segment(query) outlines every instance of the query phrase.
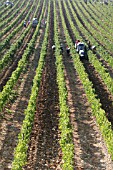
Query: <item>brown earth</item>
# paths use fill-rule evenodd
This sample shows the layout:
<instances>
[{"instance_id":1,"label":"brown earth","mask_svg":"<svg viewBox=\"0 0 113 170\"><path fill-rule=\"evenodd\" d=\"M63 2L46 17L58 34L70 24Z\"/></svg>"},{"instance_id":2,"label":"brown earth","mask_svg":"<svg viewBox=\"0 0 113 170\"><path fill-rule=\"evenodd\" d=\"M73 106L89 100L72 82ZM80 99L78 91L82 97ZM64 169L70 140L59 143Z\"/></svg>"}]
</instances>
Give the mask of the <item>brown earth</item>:
<instances>
[{"instance_id":1,"label":"brown earth","mask_svg":"<svg viewBox=\"0 0 113 170\"><path fill-rule=\"evenodd\" d=\"M62 152L59 144L60 136L60 132L58 128L59 120L59 100L58 89L56 79L56 74L55 57L52 51L51 47L54 43L54 24L53 3L51 3L50 28L47 52L42 78L36 104L36 110L33 127L30 139L27 161L27 165L22 169L27 170L61 170L62 160ZM67 103L68 103L70 114L70 121L72 125L73 129L74 156L74 170L113 170L113 163L108 153L106 145L103 139L98 126L95 118L93 115L81 82L78 74L74 68L72 59L71 55L67 54L65 49L66 45L66 40L59 13L59 7L57 3L57 9L60 40L64 46L63 59L66 84L68 95ZM35 48L35 53L30 58L26 69L20 77L14 89L18 95L16 98L14 103L10 103L8 107L5 108L1 116L0 125L1 134L0 139L0 159L1 161L0 170L6 170L11 169L11 163L13 159L13 152L15 147L17 143L17 136L20 130L24 116L23 112L27 106L31 91L33 77L34 77L40 53L40 44L42 44L44 33L45 32L41 32L37 44ZM109 105L111 101L107 100L109 96L110 97L102 83L101 79L95 71L93 66L88 62L84 62L84 67L85 67L90 79L94 84L95 89L99 85L100 90L96 90L98 97L102 93L106 92L106 102L102 99L102 103L103 108L107 103ZM70 35L73 41L75 40L73 33L66 17L66 14L62 3L63 12L65 19L66 24L70 32ZM92 78L88 71L88 69L91 70ZM111 107L109 109L106 113L110 111ZM102 89L103 92L99 93ZM100 87L98 82L100 82Z\"/></svg>"},{"instance_id":2,"label":"brown earth","mask_svg":"<svg viewBox=\"0 0 113 170\"><path fill-rule=\"evenodd\" d=\"M112 170L113 168L113 162L112 162L107 150L106 145L103 139L95 118L92 114L89 103L88 103L84 89L82 84L79 78L79 76L74 67L72 59L70 55L68 56L64 50L63 59L65 67L65 72L66 84L68 91L68 102L70 110L70 118L73 128L73 140L75 147L75 169L78 170L82 169L87 170ZM93 81L95 82L94 86L95 88L96 81L100 89L101 92L101 86L99 86L100 82L98 78L98 74L96 72L92 75L92 70L94 73L94 69L92 65L88 61L84 61L84 66L90 67L91 72ZM61 20L59 14L58 15L60 37L64 43L64 46L66 46L65 41L66 43L64 32L62 27ZM63 13L67 27L69 30L70 35L72 39L73 40L77 39L75 38L67 19L64 8L61 9L63 9ZM112 110L112 106L108 108ZM58 11L60 10L57 7ZM107 104L110 105L110 102ZM62 2L62 6L63 8L63 4ZM108 99L109 97L105 98ZM74 18L73 21L74 23ZM93 75L95 74L96 76ZM103 94L102 92L101 95Z\"/></svg>"},{"instance_id":3,"label":"brown earth","mask_svg":"<svg viewBox=\"0 0 113 170\"><path fill-rule=\"evenodd\" d=\"M54 43L53 39L54 37L54 24L53 17L54 19L53 9L53 5L51 2L50 23L50 29L51 27L49 34L48 43L47 54L45 60L45 64L42 76L42 79L36 105L36 112L32 131L30 140L28 153L27 164L24 168L26 170L32 170L36 169L41 170L51 170L55 169L56 170L61 170L60 165L62 160L62 156L61 149L59 143L60 137L60 133L58 128L59 120L59 102L58 89L56 79L56 78L55 57L51 47Z\"/></svg>"},{"instance_id":4,"label":"brown earth","mask_svg":"<svg viewBox=\"0 0 113 170\"><path fill-rule=\"evenodd\" d=\"M29 98L31 93L32 83L38 63L38 62L40 55L41 46L44 36L44 29L42 30L40 30L40 34L37 39L34 53L31 55L28 61L28 63L24 70L20 76L13 90L14 95L10 101L6 106L0 115L0 170L6 170L11 169L11 165L14 155L13 156L14 150L15 146L16 147L18 139L18 134L20 131L23 120L25 115L24 116L24 111L27 107ZM45 15L44 13L45 18L47 17L46 8L45 10Z\"/></svg>"}]
</instances>

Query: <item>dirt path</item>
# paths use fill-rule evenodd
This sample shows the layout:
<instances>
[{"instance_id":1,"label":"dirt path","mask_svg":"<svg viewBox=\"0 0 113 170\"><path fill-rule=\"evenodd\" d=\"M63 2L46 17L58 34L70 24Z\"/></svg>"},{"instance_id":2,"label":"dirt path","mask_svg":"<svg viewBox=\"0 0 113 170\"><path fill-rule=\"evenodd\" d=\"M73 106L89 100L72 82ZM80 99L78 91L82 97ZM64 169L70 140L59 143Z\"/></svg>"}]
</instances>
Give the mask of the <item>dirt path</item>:
<instances>
[{"instance_id":1,"label":"dirt path","mask_svg":"<svg viewBox=\"0 0 113 170\"><path fill-rule=\"evenodd\" d=\"M38 62L40 55L41 46L40 46L43 40L44 36L44 33L41 29L40 32L40 37L39 35L36 44L35 51L31 57L30 57L26 68L19 78L16 85L13 90L16 95L12 101L7 105L2 113L0 113L0 170L7 170L11 169L11 165L13 158L13 154L15 146L16 147L18 139L17 138L19 132L25 115L24 116L24 111L27 107L28 101L31 93L32 83L38 63Z\"/></svg>"},{"instance_id":2,"label":"dirt path","mask_svg":"<svg viewBox=\"0 0 113 170\"><path fill-rule=\"evenodd\" d=\"M45 66L43 71L42 78L36 104L36 110L33 127L30 139L27 161L27 165L22 170L61 170L62 158L62 154L61 149L59 144L60 136L60 132L58 128L59 120L59 100L58 89L56 79L56 72L55 57L53 52L51 48L54 43L54 22L53 3L51 3L50 22L49 40L48 41L47 53L45 61ZM64 45L63 59L65 74L66 85L68 92L68 97L67 102L69 107L70 115L70 121L72 125L73 129L74 156L74 161L75 165L74 170L113 170L113 162L111 159L95 119L92 115L91 109L89 104L82 84L80 80L79 76L74 68L73 64L72 57L66 53L65 49L66 45L66 41L59 13L59 7L57 2L57 12L59 28L60 39ZM14 149L17 143L17 137L21 127L24 116L24 110L26 109L30 95L32 86L32 82L34 77L40 55L41 45L43 41L44 35L44 31L41 30L40 34L37 40L34 54L30 57L27 66L24 71L19 78L18 81L13 90L14 90L15 95L11 102L6 106L4 110L0 115L0 170L10 170L13 157ZM110 96L103 83L91 64L87 61L83 63L89 78L93 83L99 98L101 98L103 108L107 108L106 115L109 113L112 115L112 109L111 100L107 99L111 97ZM63 9L63 15L64 15L66 24L73 42L76 41L72 31L68 21L66 15L64 8ZM101 95L105 93L105 96ZM107 100L104 102L104 98Z\"/></svg>"},{"instance_id":3,"label":"dirt path","mask_svg":"<svg viewBox=\"0 0 113 170\"><path fill-rule=\"evenodd\" d=\"M28 6L29 7L29 9L26 9L26 11L24 11L26 7L26 4L24 4L24 6L22 7L22 9L21 9L21 13L18 14L17 17L16 17L13 20L11 20L11 23L8 23L7 25L6 24L2 31L4 32L4 28L6 29L10 25L14 22L17 21L17 22L15 23L15 25L13 25L13 27L10 28L9 30L5 31L5 33L1 36L0 41L3 42L4 39L7 38L7 37L9 34L12 33L15 28L21 23L22 20L24 20L25 16L27 15L27 10L29 10L30 9L30 5ZM18 18L18 17L22 12L23 14L21 18ZM23 11L24 11L24 12Z\"/></svg>"},{"instance_id":4,"label":"dirt path","mask_svg":"<svg viewBox=\"0 0 113 170\"><path fill-rule=\"evenodd\" d=\"M102 57L101 55L100 57L100 54L96 52L96 56L98 59L102 64L108 71L111 77L113 78L113 70L110 66L108 62L107 64L107 60L106 62ZM71 12L70 7L69 9L73 22L77 28L78 31L85 41L87 39L85 35L83 34L82 33L79 28L76 22L76 21L73 16ZM81 23L82 25L83 23L83 27L85 27L85 29L89 32L92 37L94 35L89 31L91 30L88 30L87 26L85 26L83 22L76 10L75 5L74 7L72 3L72 7L75 12ZM101 45L103 45L99 43L97 39L96 40L94 36L93 38ZM73 36L72 37L74 40ZM70 29L70 26L69 27ZM111 56L111 53L110 54Z\"/></svg>"},{"instance_id":5,"label":"dirt path","mask_svg":"<svg viewBox=\"0 0 113 170\"><path fill-rule=\"evenodd\" d=\"M23 46L22 45L20 49L19 47L19 51L18 49L16 53L13 57L15 59L11 59L13 60L9 63L8 62L8 66L6 66L3 70L1 74L0 72L0 91L2 91L4 86L5 86L7 82L10 78L11 75L13 71L17 68L19 60L21 59L23 54L24 54L24 50L26 49L27 45L27 44L31 39L33 35L34 31L32 28L28 33L26 37L25 38L26 41L25 42Z\"/></svg>"},{"instance_id":6,"label":"dirt path","mask_svg":"<svg viewBox=\"0 0 113 170\"><path fill-rule=\"evenodd\" d=\"M32 170L36 169L41 170L51 170L55 169L56 170L60 170L60 165L62 154L61 155L61 150L59 145L60 133L58 129L59 118L58 113L59 115L59 108L58 89L56 79L55 58L51 48L54 42L53 40L54 34L54 24L53 17L54 19L53 10L53 4L51 3L50 24L50 28L51 28L49 33L48 46L47 55L45 61L45 65L42 77L39 93L37 100L37 104L35 117L34 121L33 128L31 135L30 143L29 144L28 159L26 167L23 169L28 170Z\"/></svg>"},{"instance_id":7,"label":"dirt path","mask_svg":"<svg viewBox=\"0 0 113 170\"><path fill-rule=\"evenodd\" d=\"M83 86L75 69L74 70L73 62L71 56L68 56L64 50L64 52L63 59L65 68L65 72L66 86L68 90L68 103L70 111L70 118L73 128L73 140L75 148L75 169L78 170L82 170L80 169L87 170L112 170L113 168L113 164L109 155L105 144L103 140L98 126L95 119L92 115L91 109L86 97ZM58 18L59 24L60 37L64 43L64 47L66 45L65 42L65 37L64 35L60 17ZM65 16L65 12L63 9L63 13ZM67 20L66 18L66 22L67 24Z\"/></svg>"},{"instance_id":8,"label":"dirt path","mask_svg":"<svg viewBox=\"0 0 113 170\"><path fill-rule=\"evenodd\" d=\"M107 48L103 42L98 39L99 38L95 36L95 33L94 35L92 31L91 33L91 31L87 26L84 21L83 19L82 21L82 18L79 14L79 12L77 12L76 8L73 4L72 2L72 4L73 8L76 13L76 14L84 28L89 32L92 37L93 35L93 38L97 41L99 45L103 47L111 56L113 56L113 52L112 52ZM77 2L76 3L77 7L81 12L83 14L84 16L84 14L80 8ZM86 18L91 26L93 27L91 20L89 20ZM98 28L93 28L96 29Z\"/></svg>"},{"instance_id":9,"label":"dirt path","mask_svg":"<svg viewBox=\"0 0 113 170\"><path fill-rule=\"evenodd\" d=\"M95 89L95 93L96 93L98 98L99 98L102 105L102 108L105 110L106 114L106 115L108 119L111 123L113 126L113 116L112 112L113 108L112 101L113 103L113 97L108 90L106 86L100 76L99 73L97 73L93 65L88 61L84 60L82 61L86 72L88 75L89 79L93 84L93 88ZM62 7L64 15L64 16L66 23L68 30L69 28L69 33L72 39L73 43L75 42L76 37L74 35L70 25L67 18L64 7L63 8L63 4L62 3ZM83 34L79 34L83 37L85 36ZM72 17L73 22L75 22L74 18ZM111 73L110 69L107 70ZM78 26L77 28L79 29ZM71 12L70 13L71 15Z\"/></svg>"},{"instance_id":10,"label":"dirt path","mask_svg":"<svg viewBox=\"0 0 113 170\"><path fill-rule=\"evenodd\" d=\"M25 37L22 44L21 45L17 50L15 55L11 57L14 58L8 63L6 67L4 67L4 68L0 74L0 91L4 90L3 89L3 86L5 86L7 81L8 81L12 73L17 67L19 60L21 59L25 49L26 49L27 46L30 41L31 40L35 30L32 28L31 28ZM39 19L41 12L41 8L42 10L43 3L41 3L41 6L39 10L38 11L37 18Z\"/></svg>"}]
</instances>

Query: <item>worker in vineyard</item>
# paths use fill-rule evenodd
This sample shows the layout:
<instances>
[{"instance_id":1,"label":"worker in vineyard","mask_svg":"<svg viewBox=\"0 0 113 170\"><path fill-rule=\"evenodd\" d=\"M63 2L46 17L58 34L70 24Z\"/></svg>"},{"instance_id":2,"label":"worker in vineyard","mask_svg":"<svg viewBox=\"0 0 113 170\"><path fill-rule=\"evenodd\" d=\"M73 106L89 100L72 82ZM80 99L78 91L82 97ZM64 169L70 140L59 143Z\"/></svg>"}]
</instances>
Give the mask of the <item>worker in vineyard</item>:
<instances>
[{"instance_id":1,"label":"worker in vineyard","mask_svg":"<svg viewBox=\"0 0 113 170\"><path fill-rule=\"evenodd\" d=\"M96 46L94 45L92 46L90 42L90 41L87 42L88 45L88 49L93 51L93 53L96 53Z\"/></svg>"},{"instance_id":2,"label":"worker in vineyard","mask_svg":"<svg viewBox=\"0 0 113 170\"><path fill-rule=\"evenodd\" d=\"M30 20L28 20L28 26L30 24Z\"/></svg>"},{"instance_id":3,"label":"worker in vineyard","mask_svg":"<svg viewBox=\"0 0 113 170\"><path fill-rule=\"evenodd\" d=\"M47 23L47 21L45 21L45 26Z\"/></svg>"},{"instance_id":4,"label":"worker in vineyard","mask_svg":"<svg viewBox=\"0 0 113 170\"><path fill-rule=\"evenodd\" d=\"M67 44L66 48L67 54L70 54L70 49Z\"/></svg>"},{"instance_id":5,"label":"worker in vineyard","mask_svg":"<svg viewBox=\"0 0 113 170\"><path fill-rule=\"evenodd\" d=\"M26 29L26 21L24 21L24 26Z\"/></svg>"},{"instance_id":6,"label":"worker in vineyard","mask_svg":"<svg viewBox=\"0 0 113 170\"><path fill-rule=\"evenodd\" d=\"M52 45L52 49L54 53L55 50L55 45Z\"/></svg>"},{"instance_id":7,"label":"worker in vineyard","mask_svg":"<svg viewBox=\"0 0 113 170\"><path fill-rule=\"evenodd\" d=\"M75 48L77 48L77 44L81 41L80 40L76 40L75 43Z\"/></svg>"},{"instance_id":8,"label":"worker in vineyard","mask_svg":"<svg viewBox=\"0 0 113 170\"><path fill-rule=\"evenodd\" d=\"M46 26L47 22L45 19L42 19L41 23L41 27L44 28Z\"/></svg>"},{"instance_id":9,"label":"worker in vineyard","mask_svg":"<svg viewBox=\"0 0 113 170\"><path fill-rule=\"evenodd\" d=\"M76 40L75 44L76 42L76 44L80 42L80 40Z\"/></svg>"},{"instance_id":10,"label":"worker in vineyard","mask_svg":"<svg viewBox=\"0 0 113 170\"><path fill-rule=\"evenodd\" d=\"M63 52L63 47L64 49L63 44L64 43L60 43L60 47L62 54Z\"/></svg>"},{"instance_id":11,"label":"worker in vineyard","mask_svg":"<svg viewBox=\"0 0 113 170\"><path fill-rule=\"evenodd\" d=\"M91 45L90 41L87 41L89 51L91 49Z\"/></svg>"},{"instance_id":12,"label":"worker in vineyard","mask_svg":"<svg viewBox=\"0 0 113 170\"><path fill-rule=\"evenodd\" d=\"M94 44L91 48L94 54L96 53L96 46Z\"/></svg>"}]
</instances>

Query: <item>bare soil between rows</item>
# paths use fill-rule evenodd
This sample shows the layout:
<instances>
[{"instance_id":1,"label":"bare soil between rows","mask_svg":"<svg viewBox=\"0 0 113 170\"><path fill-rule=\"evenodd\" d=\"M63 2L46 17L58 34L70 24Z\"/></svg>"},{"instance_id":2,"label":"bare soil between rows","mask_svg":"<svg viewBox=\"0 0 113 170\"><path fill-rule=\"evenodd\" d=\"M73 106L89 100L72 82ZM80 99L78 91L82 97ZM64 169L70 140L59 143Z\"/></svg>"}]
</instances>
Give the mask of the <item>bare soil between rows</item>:
<instances>
[{"instance_id":1,"label":"bare soil between rows","mask_svg":"<svg viewBox=\"0 0 113 170\"><path fill-rule=\"evenodd\" d=\"M45 64L42 76L42 79L36 104L36 111L34 120L33 127L30 139L27 159L27 163L25 167L22 168L25 170L61 170L62 160L62 152L59 144L60 136L60 132L58 128L59 120L59 100L58 89L56 79L56 74L55 57L52 51L51 47L54 43L54 23L53 4L51 4L50 23L50 28L47 54L45 60ZM72 58L69 54L68 56L64 49L63 56L63 62L64 64L66 85L68 92L68 97L67 102L69 107L70 115L70 121L72 125L73 129L74 156L74 170L113 170L113 163L111 160L97 124L95 119L92 115L91 109L86 97L83 86L79 78L79 76L74 68ZM22 112L23 108L27 107L27 104L31 89L33 76L34 76L39 56L40 50L37 50L35 55L39 55L35 59L31 58L32 65L29 65L24 78L26 77L26 81L21 84L22 87L20 96L16 106L13 104L14 112L19 115L6 116L8 117L3 120L2 128L4 128L4 136L1 141L5 142L1 151L2 159L2 163L1 170L6 170L11 169L12 149L7 153L6 148L10 147L14 148L17 141L17 137L14 138L16 139L14 142L12 137L14 132L19 133L24 115L20 113ZM57 6L60 39L66 48L66 42L60 16L59 15L59 6ZM85 68L88 64L88 68L86 70L90 69L93 74L94 68L88 62L83 64ZM98 75L92 77L95 83L94 87L99 80L97 79ZM66 18L65 11L63 9L63 13L65 17L68 28L69 30L69 24ZM70 34L73 41L75 38L71 29L70 30ZM11 155L10 161L6 159ZM29 89L27 87L29 83ZM42 42L40 40L39 44ZM19 106L17 111L17 106ZM7 133L9 135L6 137Z\"/></svg>"},{"instance_id":2,"label":"bare soil between rows","mask_svg":"<svg viewBox=\"0 0 113 170\"><path fill-rule=\"evenodd\" d=\"M113 127L113 107L112 103L113 101L113 97L108 90L106 86L100 76L99 73L97 73L94 67L89 61L84 60L82 61L86 72L88 74L89 80L93 83L93 87L95 90L95 92L97 96L97 98L99 98L102 105L102 107L105 111L106 112L106 116L111 123ZM74 43L75 43L76 37L74 35L70 25L66 16L65 10L62 4L62 7L64 15L65 21L71 37L73 42ZM107 64L104 60L104 64L105 64L105 62L108 69L108 73L109 71L112 76L112 72L110 66L109 68ZM73 24L74 22L76 27L76 23L73 17L72 16ZM81 33L80 34L83 38L86 36ZM80 18L78 14L78 16L80 20L82 24L83 22ZM98 56L97 56L98 58L100 57ZM79 29L78 26L77 28ZM71 12L70 13L71 15Z\"/></svg>"},{"instance_id":3,"label":"bare soil between rows","mask_svg":"<svg viewBox=\"0 0 113 170\"><path fill-rule=\"evenodd\" d=\"M32 170L36 169L41 170L51 170L55 169L56 170L61 170L60 166L62 162L62 154L61 149L59 144L60 136L60 132L58 128L59 120L59 111L60 113L59 106L59 100L58 89L56 80L56 76L55 57L53 51L52 53L52 48L51 48L54 43L53 39L54 37L54 22L53 17L54 19L53 9L53 5L51 2L50 23L50 29L48 41L47 54L45 60L45 64L42 76L42 80L40 86L39 92L36 105L36 111L31 135L30 140L28 153L27 164L24 168L26 170Z\"/></svg>"},{"instance_id":4,"label":"bare soil between rows","mask_svg":"<svg viewBox=\"0 0 113 170\"><path fill-rule=\"evenodd\" d=\"M71 123L73 127L73 140L75 148L75 169L78 170L82 170L80 169L87 170L89 169L94 170L112 170L113 168L113 161L111 161L110 155L109 155L107 150L106 145L103 139L95 118L92 114L91 109L86 97L83 86L79 78L79 76L74 68L73 62L71 56L66 54L66 51L64 51L63 58L65 68L65 72L66 86L68 90L68 103L70 110L70 117ZM92 80L95 82L94 87L95 87L97 83L100 89L98 89L99 91L103 90L102 85L100 87L100 80L97 73L93 72L95 70L94 69L91 64L87 61L83 61L84 66L89 76L89 72L87 71L88 67L90 71L90 74L92 74ZM66 47L66 42L64 34L64 31L62 27L61 20L61 19L58 13L59 30L60 34L60 38ZM67 19L64 8L63 9L63 4L62 2L63 16L64 14L66 24L70 34L72 40L75 40L75 38ZM104 88L105 95L107 95L105 90ZM109 96L106 96L106 100L107 98ZM58 11L60 10L57 7ZM105 103L108 102L107 100ZM110 104L109 102L108 105Z\"/></svg>"},{"instance_id":5,"label":"bare soil between rows","mask_svg":"<svg viewBox=\"0 0 113 170\"><path fill-rule=\"evenodd\" d=\"M13 160L14 154L14 148L16 147L18 140L18 134L20 131L24 117L24 111L27 107L29 99L31 92L32 85L33 83L33 79L35 75L36 67L37 69L38 61L40 56L41 46L44 36L44 30L46 28L44 28L40 30L40 34L37 39L35 49L33 54L29 57L27 65L24 70L21 74L18 80L16 85L14 87L13 91L16 92L16 96L7 104L0 116L0 170L6 170L11 169L12 165L11 165ZM47 9L45 9L45 15L44 13L45 19L47 16Z\"/></svg>"},{"instance_id":6,"label":"bare soil between rows","mask_svg":"<svg viewBox=\"0 0 113 170\"><path fill-rule=\"evenodd\" d=\"M28 44L32 38L32 37L34 33L35 29L31 28L28 33L25 37L23 41L22 45L20 45L20 46L17 50L15 55L13 56L12 56L11 60L8 65L4 68L0 74L0 91L2 91L4 86L5 86L7 82L10 78L11 75L13 71L17 68L19 60L21 59L23 54L24 54L24 50L27 48ZM40 7L38 12L37 17L39 19L41 12L43 2Z\"/></svg>"}]
</instances>

